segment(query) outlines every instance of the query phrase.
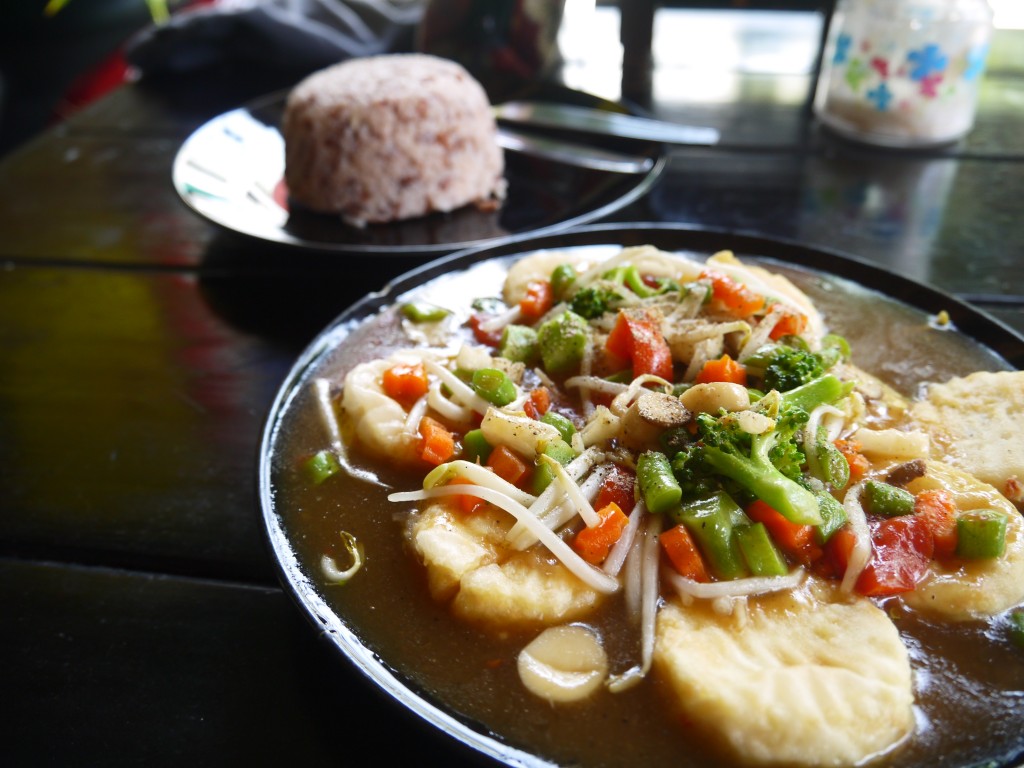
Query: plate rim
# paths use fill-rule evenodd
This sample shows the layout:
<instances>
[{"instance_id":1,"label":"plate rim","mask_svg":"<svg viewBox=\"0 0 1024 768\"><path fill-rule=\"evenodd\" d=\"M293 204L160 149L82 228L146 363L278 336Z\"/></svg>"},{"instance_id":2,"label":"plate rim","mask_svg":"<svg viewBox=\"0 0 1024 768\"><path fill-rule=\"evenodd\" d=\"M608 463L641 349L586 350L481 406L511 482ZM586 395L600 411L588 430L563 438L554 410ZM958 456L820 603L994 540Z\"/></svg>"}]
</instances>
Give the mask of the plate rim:
<instances>
[{"instance_id":1,"label":"plate rim","mask_svg":"<svg viewBox=\"0 0 1024 768\"><path fill-rule=\"evenodd\" d=\"M974 320L966 324L974 333L967 335L1017 370L1024 370L1024 335L981 310L936 287L896 273L876 263L836 250L754 233L662 222L610 222L544 235L525 235L482 247L464 249L416 267L388 282L383 288L350 305L321 330L302 351L282 381L265 417L259 448L257 481L263 533L282 587L308 621L350 665L399 706L436 728L456 748L467 750L467 757L487 758L503 765L553 768L554 762L504 743L471 722L458 716L400 675L362 643L338 614L324 604L312 582L302 573L274 504L271 477L271 452L287 402L294 397L310 366L340 338L346 337L354 322L361 322L405 292L441 275L494 259L550 248L596 245L634 245L647 243L650 237L692 239L693 245L655 245L669 250L720 250L751 251L758 256L852 281L924 312L932 312L926 301L951 311L956 331L964 332L955 320ZM1013 345L1016 354L1009 357L975 333L994 333L1004 346ZM1005 768L1017 765L1024 757L1024 738L1014 754L1005 755ZM865 283L849 272L864 270L873 282ZM811 263L810 258L822 256L838 260L824 264ZM791 250L801 258L785 258L777 255ZM321 613L332 615L337 627L330 626ZM902 295L893 296L888 289L897 284ZM719 244L715 249L700 246L715 241ZM842 271L833 268L838 262Z\"/></svg>"}]
</instances>

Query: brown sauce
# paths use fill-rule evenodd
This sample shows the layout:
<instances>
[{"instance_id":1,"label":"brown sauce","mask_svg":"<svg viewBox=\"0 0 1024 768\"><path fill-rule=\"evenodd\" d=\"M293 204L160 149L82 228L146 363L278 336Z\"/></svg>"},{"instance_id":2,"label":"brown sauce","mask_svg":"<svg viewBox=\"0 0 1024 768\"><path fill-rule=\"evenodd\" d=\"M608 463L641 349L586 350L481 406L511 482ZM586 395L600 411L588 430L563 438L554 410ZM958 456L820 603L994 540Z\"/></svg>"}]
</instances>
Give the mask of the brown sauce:
<instances>
[{"instance_id":1,"label":"brown sauce","mask_svg":"<svg viewBox=\"0 0 1024 768\"><path fill-rule=\"evenodd\" d=\"M497 734L507 744L553 762L592 766L671 765L677 768L710 764L729 765L705 749L703 736L674 719L654 678L622 694L600 693L587 702L555 707L528 694L518 679L515 656L533 635L495 637L459 622L429 596L423 570L403 541L404 506L386 501L388 491L418 489L423 476L366 461L387 488L339 474L319 487L309 487L296 468L299 458L327 446L327 437L309 395L309 380L322 376L340 383L345 371L356 363L385 356L391 348L409 343L396 335L394 317L386 311L368 321L316 360L284 412L273 448L272 481L275 508L301 568L328 607L370 649L414 689L452 713ZM991 760L1004 763L1024 746L1024 650L1010 645L1000 618L987 623L943 624L922 619L895 605L887 606L910 651L914 671L918 728L907 742L880 760L880 764L899 767L968 766ZM788 274L822 309L830 329L847 337L854 351L853 362L912 397L920 383L981 370L1001 370L1007 366L985 348L951 330L936 330L920 312L838 279L775 264L766 265ZM639 654L635 633L621 629L622 599L616 596L585 622L600 632L614 672L635 664ZM465 274L448 275L428 288L427 297L450 307L446 295L469 298L499 294L502 271L492 263ZM324 553L346 562L340 536L342 529L355 535L366 549L365 567L345 586L324 584L318 565Z\"/></svg>"}]
</instances>

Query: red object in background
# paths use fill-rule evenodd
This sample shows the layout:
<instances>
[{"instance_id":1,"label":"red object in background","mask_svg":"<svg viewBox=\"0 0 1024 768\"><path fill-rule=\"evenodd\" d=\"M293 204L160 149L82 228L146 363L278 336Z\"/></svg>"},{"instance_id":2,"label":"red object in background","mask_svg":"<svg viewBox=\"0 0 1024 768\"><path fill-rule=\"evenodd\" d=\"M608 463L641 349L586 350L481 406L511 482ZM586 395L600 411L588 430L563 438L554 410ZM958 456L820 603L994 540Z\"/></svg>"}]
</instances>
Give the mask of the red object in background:
<instances>
[{"instance_id":1,"label":"red object in background","mask_svg":"<svg viewBox=\"0 0 1024 768\"><path fill-rule=\"evenodd\" d=\"M120 48L90 71L76 78L55 106L54 119L59 121L65 119L97 99L121 85L127 78L129 69Z\"/></svg>"},{"instance_id":2,"label":"red object in background","mask_svg":"<svg viewBox=\"0 0 1024 768\"><path fill-rule=\"evenodd\" d=\"M62 96L54 108L53 120L61 121L120 86L129 78L130 68L124 57L122 48L118 47L97 65L76 78ZM203 6L212 6L218 4L219 0L187 0L181 3L172 2L168 3L174 7L174 13Z\"/></svg>"}]
</instances>

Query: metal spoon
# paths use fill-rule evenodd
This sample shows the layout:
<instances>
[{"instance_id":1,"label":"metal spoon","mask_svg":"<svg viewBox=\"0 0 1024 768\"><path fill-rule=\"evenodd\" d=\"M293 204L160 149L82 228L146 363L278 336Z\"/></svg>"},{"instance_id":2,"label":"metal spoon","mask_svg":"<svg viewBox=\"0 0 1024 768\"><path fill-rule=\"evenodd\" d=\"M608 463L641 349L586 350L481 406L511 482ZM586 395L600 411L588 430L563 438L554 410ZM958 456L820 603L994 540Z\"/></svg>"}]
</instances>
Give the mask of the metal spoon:
<instances>
[{"instance_id":1,"label":"metal spoon","mask_svg":"<svg viewBox=\"0 0 1024 768\"><path fill-rule=\"evenodd\" d=\"M618 153L589 145L552 138L517 132L503 127L498 130L498 143L505 149L570 165L602 171L629 174L641 174L649 172L654 165L654 161L650 157Z\"/></svg>"}]
</instances>

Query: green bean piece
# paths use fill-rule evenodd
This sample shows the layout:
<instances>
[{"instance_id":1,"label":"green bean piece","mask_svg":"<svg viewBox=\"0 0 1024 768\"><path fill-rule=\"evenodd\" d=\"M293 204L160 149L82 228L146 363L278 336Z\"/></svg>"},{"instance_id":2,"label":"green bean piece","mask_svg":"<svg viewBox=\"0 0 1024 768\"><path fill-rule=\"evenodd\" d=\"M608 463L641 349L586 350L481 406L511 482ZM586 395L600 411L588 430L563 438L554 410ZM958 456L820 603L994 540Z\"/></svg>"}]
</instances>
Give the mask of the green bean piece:
<instances>
[{"instance_id":1,"label":"green bean piece","mask_svg":"<svg viewBox=\"0 0 1024 768\"><path fill-rule=\"evenodd\" d=\"M498 349L498 355L514 362L532 363L538 356L538 334L532 327L515 324L510 324L503 329Z\"/></svg>"},{"instance_id":2,"label":"green bean piece","mask_svg":"<svg viewBox=\"0 0 1024 768\"><path fill-rule=\"evenodd\" d=\"M827 542L837 530L843 527L847 520L846 512L842 504L826 490L816 494L823 522L815 527L815 536L818 543L823 544Z\"/></svg>"},{"instance_id":3,"label":"green bean piece","mask_svg":"<svg viewBox=\"0 0 1024 768\"><path fill-rule=\"evenodd\" d=\"M471 302L471 306L474 311L490 314L498 314L508 308L502 299L498 297L478 297Z\"/></svg>"},{"instance_id":4,"label":"green bean piece","mask_svg":"<svg viewBox=\"0 0 1024 768\"><path fill-rule=\"evenodd\" d=\"M638 269L631 265L624 272L624 284L635 294L642 299L664 294L671 290L680 291L678 283L668 278L659 278L653 281L653 286L645 282Z\"/></svg>"},{"instance_id":5,"label":"green bean piece","mask_svg":"<svg viewBox=\"0 0 1024 768\"><path fill-rule=\"evenodd\" d=\"M560 373L578 367L589 339L589 323L582 317L568 310L542 324L538 332L538 338L543 366L549 373Z\"/></svg>"},{"instance_id":6,"label":"green bean piece","mask_svg":"<svg viewBox=\"0 0 1024 768\"><path fill-rule=\"evenodd\" d=\"M762 390L751 387L747 388L749 398L752 405L753 404L761 400L765 397L766 393Z\"/></svg>"},{"instance_id":7,"label":"green bean piece","mask_svg":"<svg viewBox=\"0 0 1024 768\"><path fill-rule=\"evenodd\" d=\"M557 266L553 271L551 277L551 283L553 296L558 300L563 299L576 281L577 275L575 268L570 264L564 263Z\"/></svg>"},{"instance_id":8,"label":"green bean piece","mask_svg":"<svg viewBox=\"0 0 1024 768\"><path fill-rule=\"evenodd\" d=\"M470 462L485 463L494 447L486 440L481 429L474 429L467 432L464 436L462 442L464 458Z\"/></svg>"},{"instance_id":9,"label":"green bean piece","mask_svg":"<svg viewBox=\"0 0 1024 768\"><path fill-rule=\"evenodd\" d=\"M909 491L887 483L879 481L870 480L865 483L864 490L865 505L871 513L887 517L892 517L911 514L914 510L914 497Z\"/></svg>"},{"instance_id":10,"label":"green bean piece","mask_svg":"<svg viewBox=\"0 0 1024 768\"><path fill-rule=\"evenodd\" d=\"M819 429L819 435L807 457L809 473L813 476L837 490L845 488L850 478L850 469L848 461L839 449L825 437L825 429Z\"/></svg>"},{"instance_id":11,"label":"green bean piece","mask_svg":"<svg viewBox=\"0 0 1024 768\"><path fill-rule=\"evenodd\" d=\"M405 317L411 321L417 323L421 323L436 322L442 320L450 314L450 311L442 307L425 302L416 301L406 303L401 306L400 310Z\"/></svg>"},{"instance_id":12,"label":"green bean piece","mask_svg":"<svg viewBox=\"0 0 1024 768\"><path fill-rule=\"evenodd\" d=\"M641 298L647 298L660 292L645 284L639 272L635 266L630 265L625 271L623 276L625 285L635 294Z\"/></svg>"},{"instance_id":13,"label":"green bean piece","mask_svg":"<svg viewBox=\"0 0 1024 768\"><path fill-rule=\"evenodd\" d=\"M473 372L471 385L475 392L489 402L500 407L506 405L516 399L517 391L513 382L505 373L496 369L482 368Z\"/></svg>"},{"instance_id":14,"label":"green bean piece","mask_svg":"<svg viewBox=\"0 0 1024 768\"><path fill-rule=\"evenodd\" d=\"M561 437L567 444L571 443L572 437L576 431L575 426L571 420L564 416L552 410L549 410L541 416L540 421L557 429Z\"/></svg>"},{"instance_id":15,"label":"green bean piece","mask_svg":"<svg viewBox=\"0 0 1024 768\"><path fill-rule=\"evenodd\" d=\"M826 334L822 339L821 345L823 353L828 353L830 357L833 353L838 353L838 359L847 360L851 357L851 349L849 343L844 337L834 334Z\"/></svg>"},{"instance_id":16,"label":"green bean piece","mask_svg":"<svg viewBox=\"0 0 1024 768\"><path fill-rule=\"evenodd\" d=\"M306 475L315 485L319 485L342 469L336 455L330 450L325 449L318 452L304 461L302 467Z\"/></svg>"},{"instance_id":17,"label":"green bean piece","mask_svg":"<svg viewBox=\"0 0 1024 768\"><path fill-rule=\"evenodd\" d=\"M554 479L554 471L547 461L543 461L538 455L531 481L533 495L539 495ZM541 453L554 459L560 464L564 466L573 460L576 455L572 448L565 442L561 440L553 440L544 446Z\"/></svg>"},{"instance_id":18,"label":"green bean piece","mask_svg":"<svg viewBox=\"0 0 1024 768\"><path fill-rule=\"evenodd\" d=\"M636 269L630 265L620 265L608 270L602 274L601 279L607 281L622 285L625 281L627 273L629 268Z\"/></svg>"},{"instance_id":19,"label":"green bean piece","mask_svg":"<svg viewBox=\"0 0 1024 768\"><path fill-rule=\"evenodd\" d=\"M628 384L632 382L635 377L634 377L632 368L627 368L605 377L605 380L614 383Z\"/></svg>"},{"instance_id":20,"label":"green bean piece","mask_svg":"<svg viewBox=\"0 0 1024 768\"><path fill-rule=\"evenodd\" d=\"M1005 514L995 509L976 509L960 514L957 519L957 537L956 556L966 559L989 559L1001 556L1005 552L1007 519Z\"/></svg>"},{"instance_id":21,"label":"green bean piece","mask_svg":"<svg viewBox=\"0 0 1024 768\"><path fill-rule=\"evenodd\" d=\"M852 390L855 382L844 382L829 373L787 391L783 395L783 402L790 407L798 407L810 413L817 405L833 403L847 396Z\"/></svg>"},{"instance_id":22,"label":"green bean piece","mask_svg":"<svg viewBox=\"0 0 1024 768\"><path fill-rule=\"evenodd\" d=\"M737 538L734 534L735 528L753 524L737 504L726 493L718 492L709 497L688 502L672 513L672 517L685 525L692 535L714 575L718 578L728 580L744 577L749 573Z\"/></svg>"},{"instance_id":23,"label":"green bean piece","mask_svg":"<svg viewBox=\"0 0 1024 768\"><path fill-rule=\"evenodd\" d=\"M782 576L789 572L786 562L772 540L764 523L757 522L749 525L740 525L735 528L735 535L746 564L753 576Z\"/></svg>"},{"instance_id":24,"label":"green bean piece","mask_svg":"<svg viewBox=\"0 0 1024 768\"><path fill-rule=\"evenodd\" d=\"M554 479L554 470L545 462L538 460L534 466L534 470L530 479L531 491L534 495L540 495L550 484Z\"/></svg>"},{"instance_id":25,"label":"green bean piece","mask_svg":"<svg viewBox=\"0 0 1024 768\"><path fill-rule=\"evenodd\" d=\"M672 471L670 461L663 453L656 451L644 451L637 460L637 478L641 494L649 511L655 514L663 514L677 507L681 500L682 490Z\"/></svg>"}]
</instances>

